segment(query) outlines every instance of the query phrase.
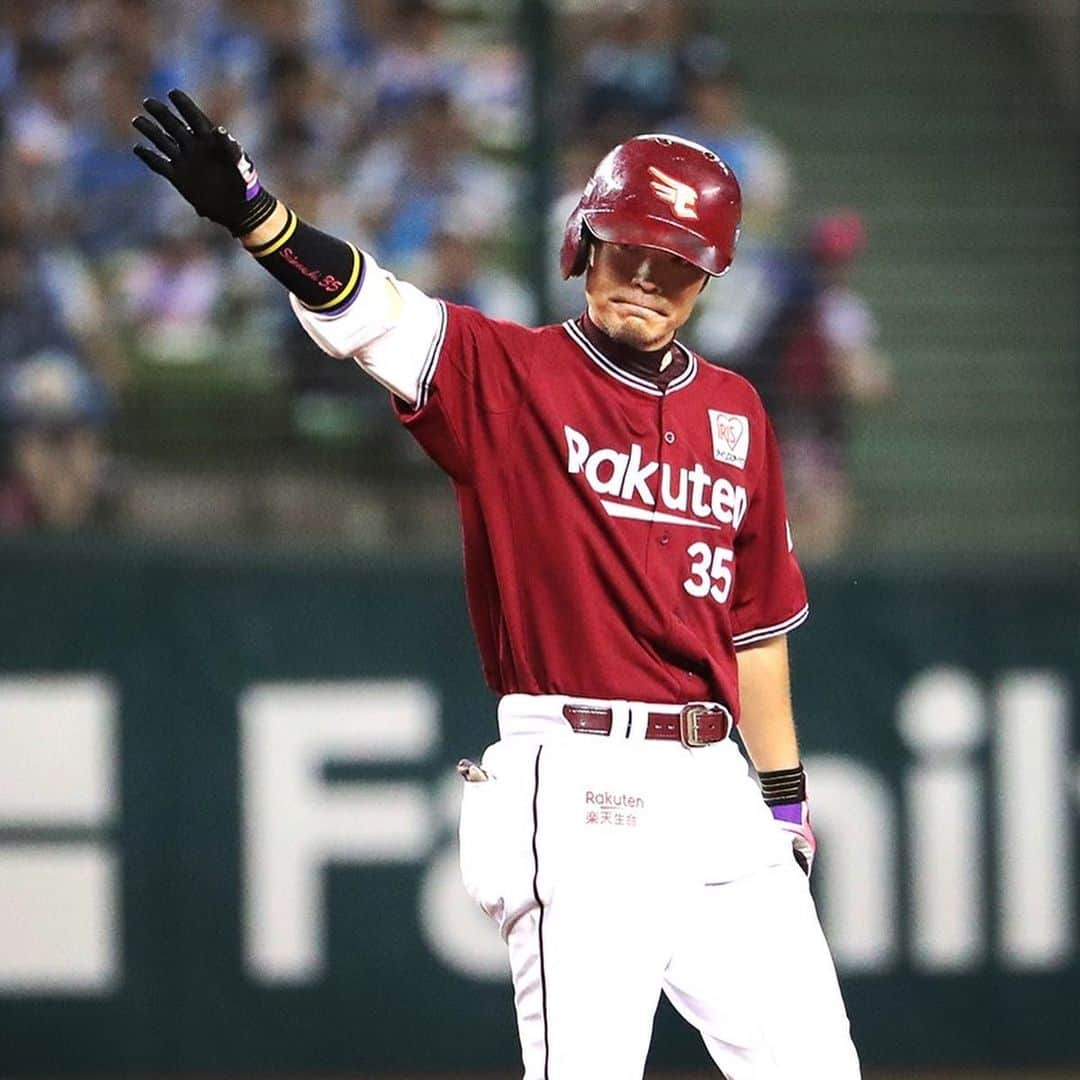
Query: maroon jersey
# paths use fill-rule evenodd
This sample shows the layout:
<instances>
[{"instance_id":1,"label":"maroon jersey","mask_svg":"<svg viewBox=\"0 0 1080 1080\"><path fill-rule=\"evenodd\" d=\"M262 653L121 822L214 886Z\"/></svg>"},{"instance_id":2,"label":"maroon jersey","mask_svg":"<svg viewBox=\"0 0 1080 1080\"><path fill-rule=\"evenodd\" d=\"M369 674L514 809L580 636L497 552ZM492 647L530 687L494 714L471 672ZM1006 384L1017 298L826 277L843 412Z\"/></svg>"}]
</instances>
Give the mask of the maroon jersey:
<instances>
[{"instance_id":1,"label":"maroon jersey","mask_svg":"<svg viewBox=\"0 0 1080 1080\"><path fill-rule=\"evenodd\" d=\"M488 683L495 692L574 695L665 703L705 700L723 701L738 716L736 649L786 632L804 621L808 610L803 576L791 549L779 458L773 434L756 392L744 378L689 355L687 369L663 390L617 367L592 346L574 323L533 329L488 318L472 309L445 303L440 337L431 351L415 409L395 400L402 422L454 482L462 521L468 603Z\"/></svg>"}]
</instances>

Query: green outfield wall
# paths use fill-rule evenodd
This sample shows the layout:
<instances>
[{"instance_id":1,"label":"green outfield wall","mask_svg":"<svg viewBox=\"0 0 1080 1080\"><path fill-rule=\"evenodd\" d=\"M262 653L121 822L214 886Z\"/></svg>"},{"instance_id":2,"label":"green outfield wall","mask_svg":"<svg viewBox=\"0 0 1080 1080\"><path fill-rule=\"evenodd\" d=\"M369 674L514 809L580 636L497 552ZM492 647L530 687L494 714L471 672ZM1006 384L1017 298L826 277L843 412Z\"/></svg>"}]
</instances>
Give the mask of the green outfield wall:
<instances>
[{"instance_id":1,"label":"green outfield wall","mask_svg":"<svg viewBox=\"0 0 1080 1080\"><path fill-rule=\"evenodd\" d=\"M480 680L457 567L168 553L85 543L0 547L0 1074L342 1072L513 1071L518 1056L505 963L496 933L463 895L456 871L457 758L477 754L494 735L494 703ZM1010 569L967 577L870 573L811 575L812 620L792 637L795 690L821 853L813 883L844 981L857 1040L868 1063L895 1066L1080 1064L1080 926L1077 919L1080 762L1080 579L1052 580ZM697 1068L705 1062L697 1038L662 1008L652 1058L656 1066Z\"/></svg>"}]
</instances>

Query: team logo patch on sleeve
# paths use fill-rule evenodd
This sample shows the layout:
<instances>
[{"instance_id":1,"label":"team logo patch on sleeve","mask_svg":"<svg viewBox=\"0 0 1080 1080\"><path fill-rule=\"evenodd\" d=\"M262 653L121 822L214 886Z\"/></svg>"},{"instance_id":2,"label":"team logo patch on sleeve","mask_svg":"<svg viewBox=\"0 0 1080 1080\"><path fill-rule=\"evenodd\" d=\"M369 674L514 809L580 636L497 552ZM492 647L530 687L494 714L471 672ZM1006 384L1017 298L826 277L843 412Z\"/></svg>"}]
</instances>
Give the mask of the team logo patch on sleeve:
<instances>
[{"instance_id":1,"label":"team logo patch on sleeve","mask_svg":"<svg viewBox=\"0 0 1080 1080\"><path fill-rule=\"evenodd\" d=\"M750 445L750 424L745 416L709 409L708 411L715 459L726 464L741 468L745 467Z\"/></svg>"}]
</instances>

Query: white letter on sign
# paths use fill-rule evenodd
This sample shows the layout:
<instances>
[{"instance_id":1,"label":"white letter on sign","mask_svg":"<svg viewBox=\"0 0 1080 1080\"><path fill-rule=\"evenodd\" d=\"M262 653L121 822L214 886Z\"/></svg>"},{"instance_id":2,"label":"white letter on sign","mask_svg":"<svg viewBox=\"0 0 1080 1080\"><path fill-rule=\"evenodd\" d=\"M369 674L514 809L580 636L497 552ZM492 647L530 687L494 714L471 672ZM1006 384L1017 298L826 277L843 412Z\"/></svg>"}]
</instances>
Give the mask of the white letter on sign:
<instances>
[{"instance_id":1,"label":"white letter on sign","mask_svg":"<svg viewBox=\"0 0 1080 1080\"><path fill-rule=\"evenodd\" d=\"M326 762L397 763L424 760L437 741L437 702L425 685L410 681L337 682L261 684L248 691L241 700L246 964L261 981L302 982L316 978L324 966L325 940L321 872L329 862L416 862L427 855L436 829L429 795L421 783L378 781L327 786L320 773Z\"/></svg>"},{"instance_id":2,"label":"white letter on sign","mask_svg":"<svg viewBox=\"0 0 1080 1080\"><path fill-rule=\"evenodd\" d=\"M121 982L120 863L107 842L106 829L113 824L120 803L116 762L118 700L109 682L100 675L30 675L0 677L0 994L103 995L114 991ZM33 843L5 843L4 829L29 831Z\"/></svg>"}]
</instances>

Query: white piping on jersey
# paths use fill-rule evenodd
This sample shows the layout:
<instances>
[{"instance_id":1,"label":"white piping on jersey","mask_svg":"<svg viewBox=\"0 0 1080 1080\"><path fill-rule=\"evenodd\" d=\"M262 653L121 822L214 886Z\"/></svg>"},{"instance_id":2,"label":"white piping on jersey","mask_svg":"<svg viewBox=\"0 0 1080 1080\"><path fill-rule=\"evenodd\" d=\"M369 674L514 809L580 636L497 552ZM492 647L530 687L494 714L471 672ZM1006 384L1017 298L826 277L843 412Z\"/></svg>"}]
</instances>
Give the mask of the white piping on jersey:
<instances>
[{"instance_id":1,"label":"white piping on jersey","mask_svg":"<svg viewBox=\"0 0 1080 1080\"><path fill-rule=\"evenodd\" d=\"M689 362L685 371L662 389L648 380L632 374L614 364L590 342L573 320L568 320L561 325L569 335L601 369L618 381L637 390L659 397L687 386L697 374L697 359L694 353L676 340L672 343L686 354Z\"/></svg>"},{"instance_id":2,"label":"white piping on jersey","mask_svg":"<svg viewBox=\"0 0 1080 1080\"><path fill-rule=\"evenodd\" d=\"M775 636L785 634L799 626L807 619L809 612L809 605L807 604L798 612L786 620L780 623L744 632L733 636L732 640L733 646L737 648L762 641Z\"/></svg>"},{"instance_id":3,"label":"white piping on jersey","mask_svg":"<svg viewBox=\"0 0 1080 1080\"><path fill-rule=\"evenodd\" d=\"M601 498L601 504L609 516L678 525L683 525L716 530L720 530L723 526L711 524L697 519L689 519L658 511L651 511L641 508Z\"/></svg>"},{"instance_id":4,"label":"white piping on jersey","mask_svg":"<svg viewBox=\"0 0 1080 1080\"><path fill-rule=\"evenodd\" d=\"M441 300L437 302L440 314L439 330L431 344L419 379L417 399L414 406L418 410L423 407L427 402L438 361L445 338L447 326L447 311L445 303Z\"/></svg>"}]
</instances>

